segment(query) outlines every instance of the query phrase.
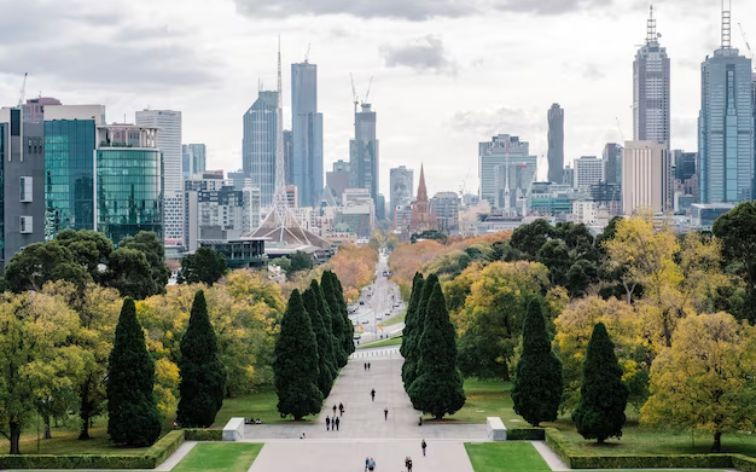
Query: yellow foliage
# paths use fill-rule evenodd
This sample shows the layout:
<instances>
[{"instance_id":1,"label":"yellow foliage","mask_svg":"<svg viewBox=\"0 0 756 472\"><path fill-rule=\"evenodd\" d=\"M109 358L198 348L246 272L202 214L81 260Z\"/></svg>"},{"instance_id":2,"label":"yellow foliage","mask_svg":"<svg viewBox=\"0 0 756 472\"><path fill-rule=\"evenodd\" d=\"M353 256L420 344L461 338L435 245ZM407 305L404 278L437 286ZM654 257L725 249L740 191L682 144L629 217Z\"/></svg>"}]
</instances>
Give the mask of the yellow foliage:
<instances>
[{"instance_id":1,"label":"yellow foliage","mask_svg":"<svg viewBox=\"0 0 756 472\"><path fill-rule=\"evenodd\" d=\"M351 303L355 301L359 298L360 290L372 282L375 275L375 268L378 261L378 254L376 248L366 245L359 246L347 244L341 247L337 252L325 265L324 269L332 270L338 277L342 285L346 299ZM309 280L313 277L309 277L306 283L309 284Z\"/></svg>"}]
</instances>

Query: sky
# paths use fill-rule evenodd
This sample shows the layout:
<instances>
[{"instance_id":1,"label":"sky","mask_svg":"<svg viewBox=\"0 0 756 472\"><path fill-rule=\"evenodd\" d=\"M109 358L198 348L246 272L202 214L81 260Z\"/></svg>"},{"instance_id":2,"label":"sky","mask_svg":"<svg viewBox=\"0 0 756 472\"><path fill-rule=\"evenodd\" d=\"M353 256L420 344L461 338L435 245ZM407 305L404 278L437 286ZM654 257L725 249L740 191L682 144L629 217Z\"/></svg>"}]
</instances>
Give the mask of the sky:
<instances>
[{"instance_id":1,"label":"sky","mask_svg":"<svg viewBox=\"0 0 756 472\"><path fill-rule=\"evenodd\" d=\"M565 162L586 155L600 155L605 143L632 139L632 63L636 49L644 41L648 2L632 0L5 0L0 3L0 105L13 105L18 101L23 72L29 72L25 96L54 96L66 104L102 104L107 106L107 121L134 121L134 112L145 108L181 110L183 117L183 141L207 143L209 169L235 170L241 167L242 115L255 100L261 82L266 89L275 88L277 39L280 34L283 60L285 127L290 123L290 63L303 61L309 49L309 61L318 65L319 107L324 116L324 155L326 171L336 159L348 159L348 142L353 132L352 73L360 99L373 76L369 99L378 115L381 191L388 197L389 169L401 164L415 169L415 186L423 163L429 194L441 191L478 192L477 143L500 133L514 134L529 142L531 153L539 156L539 177L546 176L546 111L554 101L565 107ZM700 102L700 62L719 45L719 0L661 0L654 4L661 40L671 59L672 148L696 149L696 118ZM747 54L738 23L756 46L756 1L733 0L733 45Z\"/></svg>"}]
</instances>

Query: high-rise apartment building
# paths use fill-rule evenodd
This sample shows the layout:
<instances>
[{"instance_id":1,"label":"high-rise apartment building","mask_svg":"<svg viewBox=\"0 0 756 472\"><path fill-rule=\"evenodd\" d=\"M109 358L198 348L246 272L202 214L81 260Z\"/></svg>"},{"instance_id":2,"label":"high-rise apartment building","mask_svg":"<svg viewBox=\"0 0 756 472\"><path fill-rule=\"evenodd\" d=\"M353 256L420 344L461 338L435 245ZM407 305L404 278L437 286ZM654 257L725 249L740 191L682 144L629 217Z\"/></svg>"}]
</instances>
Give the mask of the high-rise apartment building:
<instances>
[{"instance_id":1,"label":"high-rise apartment building","mask_svg":"<svg viewBox=\"0 0 756 472\"><path fill-rule=\"evenodd\" d=\"M413 183L414 174L413 170L402 165L396 168L390 168L390 211L392 219L397 207L407 207L411 204L413 196Z\"/></svg>"},{"instance_id":2,"label":"high-rise apartment building","mask_svg":"<svg viewBox=\"0 0 756 472\"><path fill-rule=\"evenodd\" d=\"M184 215L183 192L182 153L181 147L182 141L182 119L180 111L168 110L142 110L135 113L135 124L140 127L153 128L158 129L157 140L157 147L163 155L163 172L164 186L163 190L164 206L164 241L167 246L183 246Z\"/></svg>"},{"instance_id":3,"label":"high-rise apartment building","mask_svg":"<svg viewBox=\"0 0 756 472\"><path fill-rule=\"evenodd\" d=\"M559 104L554 103L547 112L548 130L548 149L547 153L548 161L548 181L555 183L561 183L563 179L564 153L564 110Z\"/></svg>"},{"instance_id":4,"label":"high-rise apartment building","mask_svg":"<svg viewBox=\"0 0 756 472\"><path fill-rule=\"evenodd\" d=\"M591 185L595 185L604 180L604 162L595 156L582 156L578 159L574 160L574 185L577 189L588 190Z\"/></svg>"},{"instance_id":5,"label":"high-rise apartment building","mask_svg":"<svg viewBox=\"0 0 756 472\"><path fill-rule=\"evenodd\" d=\"M318 112L317 101L317 66L306 61L302 63L295 63L291 65L292 97L292 184L298 187L299 206L315 206L323 188L323 118L322 113Z\"/></svg>"},{"instance_id":6,"label":"high-rise apartment building","mask_svg":"<svg viewBox=\"0 0 756 472\"><path fill-rule=\"evenodd\" d=\"M653 5L647 20L647 30L645 44L638 49L633 64L633 113L634 141L653 141L670 144L670 61L665 48L660 46L659 35L656 30L656 20L653 16Z\"/></svg>"},{"instance_id":7,"label":"high-rise apartment building","mask_svg":"<svg viewBox=\"0 0 756 472\"><path fill-rule=\"evenodd\" d=\"M627 141L625 147L622 163L622 207L624 214L629 215L641 209L648 209L656 213L666 212L672 209L671 198L672 194L671 187L672 183L670 153L666 143L654 141Z\"/></svg>"},{"instance_id":8,"label":"high-rise apartment building","mask_svg":"<svg viewBox=\"0 0 756 472\"><path fill-rule=\"evenodd\" d=\"M201 143L195 143L191 144L182 144L182 174L184 181L194 175L203 173L206 169L206 145Z\"/></svg>"},{"instance_id":9,"label":"high-rise apartment building","mask_svg":"<svg viewBox=\"0 0 756 472\"><path fill-rule=\"evenodd\" d=\"M352 186L356 188L363 188L368 189L371 196L376 203L378 193L379 181L379 144L376 127L377 113L371 109L371 105L367 103L362 103L359 111L355 111L355 121L354 138L350 140L350 166L352 174Z\"/></svg>"},{"instance_id":10,"label":"high-rise apartment building","mask_svg":"<svg viewBox=\"0 0 756 472\"><path fill-rule=\"evenodd\" d=\"M97 140L98 146L95 152L95 230L102 232L117 245L125 236L134 235L140 231L153 231L162 241L164 224L163 215L163 156L158 146L159 129L128 124L115 124L97 128Z\"/></svg>"},{"instance_id":11,"label":"high-rise apartment building","mask_svg":"<svg viewBox=\"0 0 756 472\"><path fill-rule=\"evenodd\" d=\"M278 91L259 91L257 99L245 113L243 119L243 170L252 180L254 186L260 188L263 207L269 207L272 203L275 187L276 157L276 149L278 118Z\"/></svg>"},{"instance_id":12,"label":"high-rise apartment building","mask_svg":"<svg viewBox=\"0 0 756 472\"><path fill-rule=\"evenodd\" d=\"M604 148L602 154L602 158L604 166L604 182L611 184L621 184L623 147L616 143L607 143Z\"/></svg>"},{"instance_id":13,"label":"high-rise apartment building","mask_svg":"<svg viewBox=\"0 0 756 472\"><path fill-rule=\"evenodd\" d=\"M500 134L492 137L491 141L479 143L478 154L478 174L480 182L480 198L488 201L491 206L505 210L512 210L518 207L518 202L525 198L535 178L537 157L529 154L529 143L525 141L520 141L519 137L506 134Z\"/></svg>"},{"instance_id":14,"label":"high-rise apartment building","mask_svg":"<svg viewBox=\"0 0 756 472\"><path fill-rule=\"evenodd\" d=\"M751 199L754 176L754 108L752 66L751 59L739 54L739 50L731 46L730 11L722 10L722 23L721 46L701 64L701 109L699 115L699 139L698 144L700 201L704 204L738 202Z\"/></svg>"},{"instance_id":15,"label":"high-rise apartment building","mask_svg":"<svg viewBox=\"0 0 756 472\"><path fill-rule=\"evenodd\" d=\"M459 227L459 215L460 199L458 194L454 192L437 192L430 200L430 212L436 218L437 224L437 228L441 231L448 233L457 231Z\"/></svg>"}]
</instances>

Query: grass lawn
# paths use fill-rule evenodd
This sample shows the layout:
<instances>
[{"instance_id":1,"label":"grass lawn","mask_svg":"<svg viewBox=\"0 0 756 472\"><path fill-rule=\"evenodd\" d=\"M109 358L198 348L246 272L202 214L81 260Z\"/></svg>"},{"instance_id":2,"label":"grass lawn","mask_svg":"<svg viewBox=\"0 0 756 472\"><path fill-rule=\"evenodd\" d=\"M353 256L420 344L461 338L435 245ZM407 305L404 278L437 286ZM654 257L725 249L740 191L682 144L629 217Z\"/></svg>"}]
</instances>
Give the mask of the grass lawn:
<instances>
[{"instance_id":1,"label":"grass lawn","mask_svg":"<svg viewBox=\"0 0 756 472\"><path fill-rule=\"evenodd\" d=\"M39 449L37 449L37 441L36 428L32 425L28 426L22 433L20 447L22 454L34 454L38 453L45 454L74 454L83 453L129 455L143 455L148 448L119 448L110 443L106 430L106 418L97 418L95 428L90 428L90 435L92 439L84 441L78 440L79 431L77 423L52 429L53 438L48 440L40 439L39 444ZM0 454L6 454L9 449L9 443L4 437L0 442Z\"/></svg>"},{"instance_id":2,"label":"grass lawn","mask_svg":"<svg viewBox=\"0 0 756 472\"><path fill-rule=\"evenodd\" d=\"M499 416L508 428L529 427L527 423L514 413L510 393L512 387L511 383L498 380L467 378L464 384L464 388L466 396L466 402L463 408L448 419L468 423L485 423L487 416Z\"/></svg>"},{"instance_id":3,"label":"grass lawn","mask_svg":"<svg viewBox=\"0 0 756 472\"><path fill-rule=\"evenodd\" d=\"M406 311L400 314L396 315L394 315L385 320L381 323L384 327L389 326L390 326L404 322L405 318Z\"/></svg>"},{"instance_id":4,"label":"grass lawn","mask_svg":"<svg viewBox=\"0 0 756 472\"><path fill-rule=\"evenodd\" d=\"M173 468L171 472L192 472L196 471L215 472L246 472L254 461L262 447L262 444L218 442L203 442L197 444L190 452L177 466Z\"/></svg>"},{"instance_id":5,"label":"grass lawn","mask_svg":"<svg viewBox=\"0 0 756 472\"><path fill-rule=\"evenodd\" d=\"M391 346L396 346L401 345L402 341L401 335L389 338L358 345L356 349L363 349L384 347Z\"/></svg>"},{"instance_id":6,"label":"grass lawn","mask_svg":"<svg viewBox=\"0 0 756 472\"><path fill-rule=\"evenodd\" d=\"M550 468L531 444L526 441L512 441L510 442L484 443L465 443L465 447L475 472L550 472Z\"/></svg>"},{"instance_id":7,"label":"grass lawn","mask_svg":"<svg viewBox=\"0 0 756 472\"><path fill-rule=\"evenodd\" d=\"M292 417L281 418L277 410L277 395L272 387L265 387L254 393L232 398L228 398L224 399L222 407L216 416L215 421L211 428L221 428L233 417L258 418L262 419L264 423L270 424L275 423L293 423ZM312 420L305 418L306 423Z\"/></svg>"}]
</instances>

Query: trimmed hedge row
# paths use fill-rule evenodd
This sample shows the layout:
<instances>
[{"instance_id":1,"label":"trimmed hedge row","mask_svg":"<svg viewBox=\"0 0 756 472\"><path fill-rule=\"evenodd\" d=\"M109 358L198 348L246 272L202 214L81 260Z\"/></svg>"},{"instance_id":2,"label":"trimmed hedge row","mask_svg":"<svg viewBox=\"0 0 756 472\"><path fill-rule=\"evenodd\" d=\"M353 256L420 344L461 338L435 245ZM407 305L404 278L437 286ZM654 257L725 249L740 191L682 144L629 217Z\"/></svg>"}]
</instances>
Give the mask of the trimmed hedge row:
<instances>
[{"instance_id":1,"label":"trimmed hedge row","mask_svg":"<svg viewBox=\"0 0 756 472\"><path fill-rule=\"evenodd\" d=\"M184 429L185 436L185 440L190 441L222 441L222 429L200 429Z\"/></svg>"},{"instance_id":2,"label":"trimmed hedge row","mask_svg":"<svg viewBox=\"0 0 756 472\"><path fill-rule=\"evenodd\" d=\"M507 440L511 440L515 441L520 440L526 440L530 441L535 440L544 440L545 436L545 431L541 428L516 428L512 429L507 429Z\"/></svg>"},{"instance_id":3,"label":"trimmed hedge row","mask_svg":"<svg viewBox=\"0 0 756 472\"><path fill-rule=\"evenodd\" d=\"M77 454L63 455L41 454L9 455L0 455L0 469L152 469L167 459L184 441L184 430L174 430L165 435L146 451L144 455L121 455L117 453L105 455L97 454Z\"/></svg>"},{"instance_id":4,"label":"trimmed hedge row","mask_svg":"<svg viewBox=\"0 0 756 472\"><path fill-rule=\"evenodd\" d=\"M621 456L590 456L582 454L561 432L553 428L546 428L545 433L546 442L551 448L571 469L608 469L657 468L734 468L744 472L756 472L756 459L740 454L657 454L640 454Z\"/></svg>"}]
</instances>

